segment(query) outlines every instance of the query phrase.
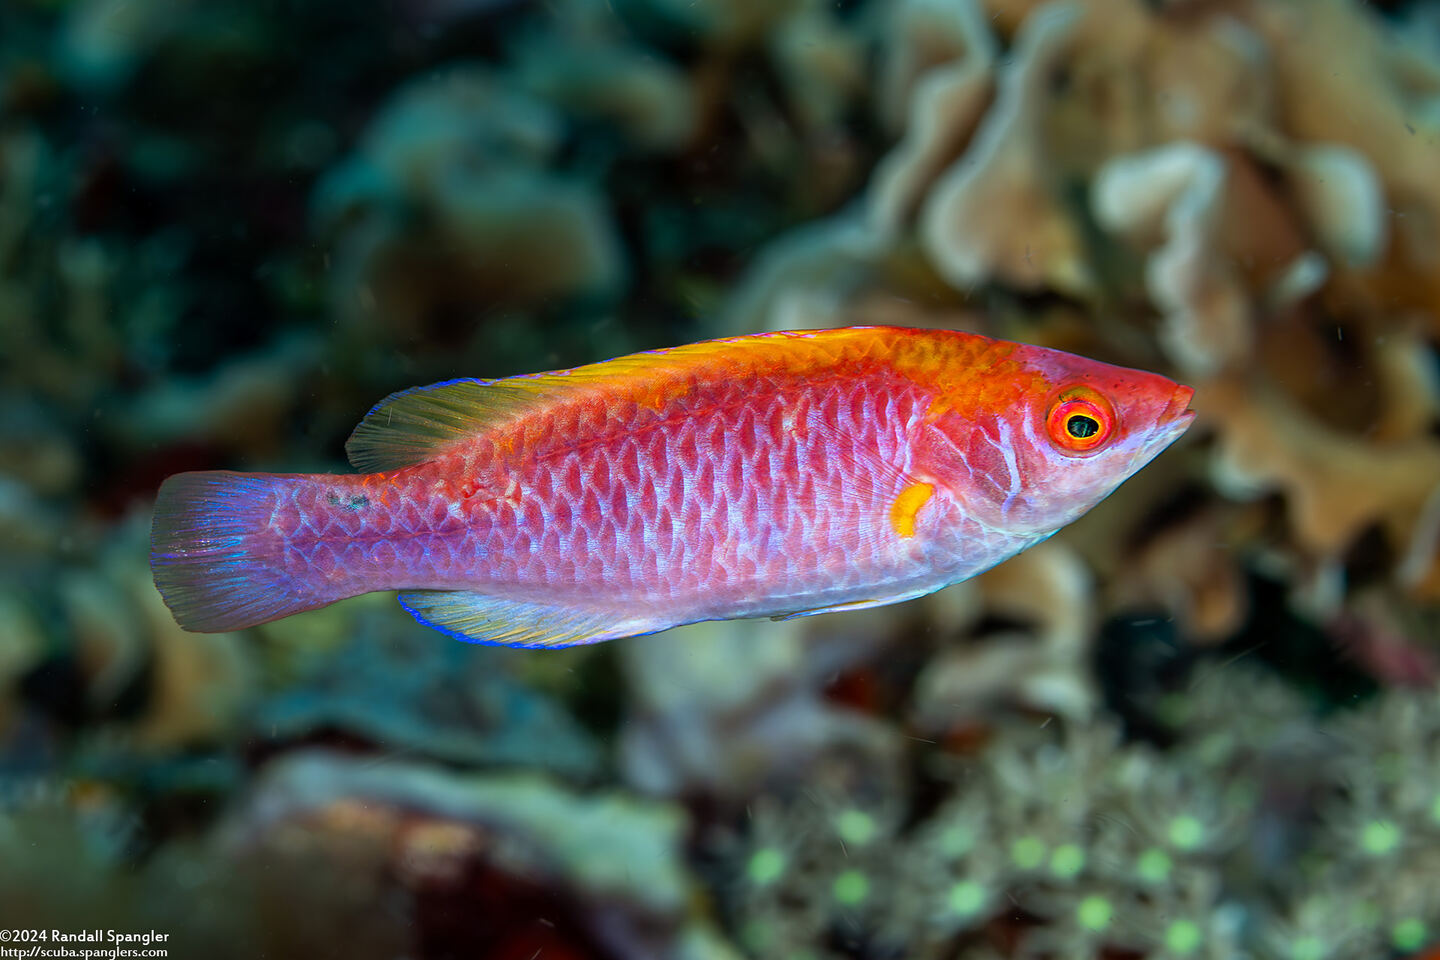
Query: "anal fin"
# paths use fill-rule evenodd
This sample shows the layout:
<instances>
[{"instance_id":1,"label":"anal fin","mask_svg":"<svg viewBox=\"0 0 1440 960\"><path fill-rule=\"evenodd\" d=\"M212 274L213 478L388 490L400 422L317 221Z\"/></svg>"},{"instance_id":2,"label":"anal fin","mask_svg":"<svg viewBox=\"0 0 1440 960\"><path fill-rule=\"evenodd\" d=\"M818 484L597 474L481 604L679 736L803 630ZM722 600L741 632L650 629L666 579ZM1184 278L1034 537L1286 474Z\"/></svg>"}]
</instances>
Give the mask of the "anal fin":
<instances>
[{"instance_id":1,"label":"anal fin","mask_svg":"<svg viewBox=\"0 0 1440 960\"><path fill-rule=\"evenodd\" d=\"M624 620L611 613L530 601L506 599L469 591L414 590L400 593L399 603L421 623L466 642L528 648L561 648L640 634L663 628L666 624L647 625L641 622Z\"/></svg>"}]
</instances>

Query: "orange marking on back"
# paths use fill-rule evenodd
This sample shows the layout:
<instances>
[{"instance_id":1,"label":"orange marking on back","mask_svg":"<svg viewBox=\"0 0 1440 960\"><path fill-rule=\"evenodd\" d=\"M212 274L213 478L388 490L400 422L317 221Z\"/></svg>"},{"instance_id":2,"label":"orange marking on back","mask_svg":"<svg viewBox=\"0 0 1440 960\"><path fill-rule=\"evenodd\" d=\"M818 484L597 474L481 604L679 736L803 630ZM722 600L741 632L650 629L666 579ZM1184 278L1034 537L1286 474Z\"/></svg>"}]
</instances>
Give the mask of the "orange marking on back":
<instances>
[{"instance_id":1,"label":"orange marking on back","mask_svg":"<svg viewBox=\"0 0 1440 960\"><path fill-rule=\"evenodd\" d=\"M915 525L918 512L932 497L935 488L931 483L915 482L904 488L896 498L890 510L890 522L897 535L902 538L912 538L915 534Z\"/></svg>"},{"instance_id":2,"label":"orange marking on back","mask_svg":"<svg viewBox=\"0 0 1440 960\"><path fill-rule=\"evenodd\" d=\"M919 337L899 341L893 365L897 372L934 390L935 398L927 412L927 420L932 421L950 412L970 420L980 413L992 413L1013 408L1028 395L1047 392L1048 384L1043 375L1025 362L1013 357L1020 345L976 335L951 333L942 337Z\"/></svg>"},{"instance_id":3,"label":"orange marking on back","mask_svg":"<svg viewBox=\"0 0 1440 960\"><path fill-rule=\"evenodd\" d=\"M963 332L882 327L861 327L826 330L781 332L727 338L630 355L562 371L500 380L508 387L553 395L556 402L537 405L492 435L495 453L506 458L546 445L557 426L567 436L578 408L599 402L621 421L629 410L643 409L663 414L701 385L719 381L771 377L840 376L844 377L897 376L910 380L934 396L927 418L932 419L952 412L964 417L1011 408L1032 390L1046 390L1044 379L1023 361L1014 358L1015 344ZM560 386L581 388L553 393Z\"/></svg>"}]
</instances>

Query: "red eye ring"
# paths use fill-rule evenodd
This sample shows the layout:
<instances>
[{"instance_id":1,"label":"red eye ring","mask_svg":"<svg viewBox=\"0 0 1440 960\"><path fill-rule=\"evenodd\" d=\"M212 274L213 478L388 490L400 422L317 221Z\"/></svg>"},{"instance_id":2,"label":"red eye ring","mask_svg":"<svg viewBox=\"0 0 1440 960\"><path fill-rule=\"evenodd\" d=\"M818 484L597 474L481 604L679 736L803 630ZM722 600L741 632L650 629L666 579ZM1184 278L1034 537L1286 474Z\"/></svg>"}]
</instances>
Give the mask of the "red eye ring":
<instances>
[{"instance_id":1,"label":"red eye ring","mask_svg":"<svg viewBox=\"0 0 1440 960\"><path fill-rule=\"evenodd\" d=\"M1106 444L1115 434L1115 418L1111 406L1099 392L1087 387L1075 387L1064 390L1054 401L1047 415L1047 433L1052 444L1065 454L1083 455L1095 452Z\"/></svg>"}]
</instances>

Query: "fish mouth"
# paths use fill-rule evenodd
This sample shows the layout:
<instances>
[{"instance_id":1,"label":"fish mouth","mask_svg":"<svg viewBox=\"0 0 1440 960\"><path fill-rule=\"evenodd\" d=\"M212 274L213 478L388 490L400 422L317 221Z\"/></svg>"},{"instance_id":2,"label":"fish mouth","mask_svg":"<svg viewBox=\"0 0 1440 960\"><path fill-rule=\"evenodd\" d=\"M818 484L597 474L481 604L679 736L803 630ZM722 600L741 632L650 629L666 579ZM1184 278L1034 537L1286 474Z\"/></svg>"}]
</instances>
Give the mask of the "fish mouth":
<instances>
[{"instance_id":1,"label":"fish mouth","mask_svg":"<svg viewBox=\"0 0 1440 960\"><path fill-rule=\"evenodd\" d=\"M1157 419L1157 425L1172 428L1175 437L1189 427L1197 414L1188 407L1194 393L1194 388L1182 385L1177 387L1169 402Z\"/></svg>"}]
</instances>

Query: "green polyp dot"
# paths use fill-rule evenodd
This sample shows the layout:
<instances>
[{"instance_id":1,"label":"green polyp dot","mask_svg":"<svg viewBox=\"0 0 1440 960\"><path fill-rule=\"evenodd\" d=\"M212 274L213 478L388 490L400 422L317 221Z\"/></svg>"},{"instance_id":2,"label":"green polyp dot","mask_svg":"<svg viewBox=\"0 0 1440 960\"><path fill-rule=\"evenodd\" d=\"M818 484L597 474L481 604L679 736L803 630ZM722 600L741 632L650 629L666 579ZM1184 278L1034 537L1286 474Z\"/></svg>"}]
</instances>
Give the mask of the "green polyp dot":
<instances>
[{"instance_id":1,"label":"green polyp dot","mask_svg":"<svg viewBox=\"0 0 1440 960\"><path fill-rule=\"evenodd\" d=\"M786 859L780 851L772 847L765 847L754 852L747 863L747 874L751 882L761 886L769 885L780 878L786 868Z\"/></svg>"},{"instance_id":2,"label":"green polyp dot","mask_svg":"<svg viewBox=\"0 0 1440 960\"><path fill-rule=\"evenodd\" d=\"M1055 876L1063 878L1072 878L1080 873L1085 864L1085 852L1076 844L1062 844L1052 853L1050 861L1050 870Z\"/></svg>"},{"instance_id":3,"label":"green polyp dot","mask_svg":"<svg viewBox=\"0 0 1440 960\"><path fill-rule=\"evenodd\" d=\"M836 901L847 906L854 906L864 901L868 895L869 887L869 880L865 874L858 870L852 869L845 871L838 876L834 882L832 892Z\"/></svg>"},{"instance_id":4,"label":"green polyp dot","mask_svg":"<svg viewBox=\"0 0 1440 960\"><path fill-rule=\"evenodd\" d=\"M877 829L874 818L865 812L854 809L847 809L840 814L836 821L836 830L843 841L854 846L863 846L873 839Z\"/></svg>"},{"instance_id":5,"label":"green polyp dot","mask_svg":"<svg viewBox=\"0 0 1440 960\"><path fill-rule=\"evenodd\" d=\"M1205 836L1205 827L1196 817L1189 815L1180 815L1170 821L1168 832L1168 837L1171 844L1181 850L1194 850L1203 843Z\"/></svg>"},{"instance_id":6,"label":"green polyp dot","mask_svg":"<svg viewBox=\"0 0 1440 960\"><path fill-rule=\"evenodd\" d=\"M1291 960L1324 960L1326 953L1325 945L1319 938L1312 936L1304 936L1294 941L1291 946Z\"/></svg>"},{"instance_id":7,"label":"green polyp dot","mask_svg":"<svg viewBox=\"0 0 1440 960\"><path fill-rule=\"evenodd\" d=\"M1432 818L1436 823L1440 823L1440 794L1437 794L1432 804L1430 812Z\"/></svg>"},{"instance_id":8,"label":"green polyp dot","mask_svg":"<svg viewBox=\"0 0 1440 960\"><path fill-rule=\"evenodd\" d=\"M1019 838L1014 841L1011 847L1011 857L1015 865L1023 869L1034 869L1042 863L1045 857L1046 849L1045 844L1037 836L1028 835Z\"/></svg>"},{"instance_id":9,"label":"green polyp dot","mask_svg":"<svg viewBox=\"0 0 1440 960\"><path fill-rule=\"evenodd\" d=\"M1425 924L1417 918L1407 918L1396 923L1391 929L1391 938L1393 946L1398 950L1405 952L1417 950L1425 944L1427 937L1427 932Z\"/></svg>"},{"instance_id":10,"label":"green polyp dot","mask_svg":"<svg viewBox=\"0 0 1440 960\"><path fill-rule=\"evenodd\" d=\"M963 916L969 916L978 912L983 906L986 898L984 889L979 883L969 880L958 882L951 887L948 896L948 906L953 913Z\"/></svg>"},{"instance_id":11,"label":"green polyp dot","mask_svg":"<svg viewBox=\"0 0 1440 960\"><path fill-rule=\"evenodd\" d=\"M1365 852L1373 856L1384 856L1394 851L1400 845L1401 831L1397 824L1388 820L1373 820L1364 825L1361 836L1361 844Z\"/></svg>"},{"instance_id":12,"label":"green polyp dot","mask_svg":"<svg viewBox=\"0 0 1440 960\"><path fill-rule=\"evenodd\" d=\"M1152 883L1163 883L1168 879L1172 866L1172 861L1169 855L1162 849L1155 847L1151 847L1142 852L1137 861L1136 872L1142 880Z\"/></svg>"},{"instance_id":13,"label":"green polyp dot","mask_svg":"<svg viewBox=\"0 0 1440 960\"><path fill-rule=\"evenodd\" d=\"M1192 952L1200 945L1202 936L1200 927L1192 921L1183 919L1172 922L1165 932L1165 945L1168 951L1179 954L1188 954Z\"/></svg>"},{"instance_id":14,"label":"green polyp dot","mask_svg":"<svg viewBox=\"0 0 1440 960\"><path fill-rule=\"evenodd\" d=\"M1076 908L1076 917L1081 926L1089 930L1097 932L1106 930L1109 926L1113 917L1113 906L1107 898L1097 895L1091 895L1084 898Z\"/></svg>"},{"instance_id":15,"label":"green polyp dot","mask_svg":"<svg viewBox=\"0 0 1440 960\"><path fill-rule=\"evenodd\" d=\"M943 831L940 837L940 846L942 853L949 857L959 857L969 852L973 847L975 838L972 830L964 826L950 826Z\"/></svg>"}]
</instances>

